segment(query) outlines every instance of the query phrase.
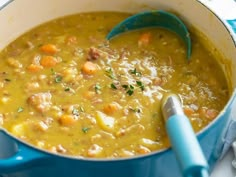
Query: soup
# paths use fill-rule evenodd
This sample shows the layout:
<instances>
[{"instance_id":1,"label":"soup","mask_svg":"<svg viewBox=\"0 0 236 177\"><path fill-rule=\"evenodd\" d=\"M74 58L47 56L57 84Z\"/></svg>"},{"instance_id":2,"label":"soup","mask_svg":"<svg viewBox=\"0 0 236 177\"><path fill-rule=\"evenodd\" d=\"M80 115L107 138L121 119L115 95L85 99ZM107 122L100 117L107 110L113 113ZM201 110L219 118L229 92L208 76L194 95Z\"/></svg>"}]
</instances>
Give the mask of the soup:
<instances>
[{"instance_id":1,"label":"soup","mask_svg":"<svg viewBox=\"0 0 236 177\"><path fill-rule=\"evenodd\" d=\"M123 34L111 41L107 41L105 37L113 26L130 15L125 13L105 12L95 12L69 16L54 20L39 26L22 35L0 52L0 125L17 137L40 148L57 153L79 157L100 158L118 158L145 154L166 148L170 146L160 108L161 99L165 93L177 93L182 100L184 111L196 132L202 129L215 119L226 103L230 94L226 78L214 55L206 49L197 35L191 34L193 45L193 50L190 62L186 58L186 48L182 40L172 32L159 28L150 28Z\"/></svg>"}]
</instances>

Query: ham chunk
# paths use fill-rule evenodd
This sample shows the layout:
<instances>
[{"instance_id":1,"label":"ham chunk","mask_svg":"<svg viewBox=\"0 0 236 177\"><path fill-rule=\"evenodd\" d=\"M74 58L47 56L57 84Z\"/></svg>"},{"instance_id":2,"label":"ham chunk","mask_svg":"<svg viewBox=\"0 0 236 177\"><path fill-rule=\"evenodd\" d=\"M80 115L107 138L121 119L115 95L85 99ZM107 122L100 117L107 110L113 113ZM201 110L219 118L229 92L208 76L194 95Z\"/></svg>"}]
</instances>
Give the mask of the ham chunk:
<instances>
[{"instance_id":1,"label":"ham chunk","mask_svg":"<svg viewBox=\"0 0 236 177\"><path fill-rule=\"evenodd\" d=\"M48 111L50 108L52 104L51 101L52 96L51 95L49 92L44 92L46 93L40 93L34 94L29 97L27 101L29 102L27 103L34 107L37 111L42 113Z\"/></svg>"},{"instance_id":2,"label":"ham chunk","mask_svg":"<svg viewBox=\"0 0 236 177\"><path fill-rule=\"evenodd\" d=\"M108 53L99 49L94 47L90 47L88 51L87 61L88 60L90 61L97 60L100 58L106 58L110 55Z\"/></svg>"}]
</instances>

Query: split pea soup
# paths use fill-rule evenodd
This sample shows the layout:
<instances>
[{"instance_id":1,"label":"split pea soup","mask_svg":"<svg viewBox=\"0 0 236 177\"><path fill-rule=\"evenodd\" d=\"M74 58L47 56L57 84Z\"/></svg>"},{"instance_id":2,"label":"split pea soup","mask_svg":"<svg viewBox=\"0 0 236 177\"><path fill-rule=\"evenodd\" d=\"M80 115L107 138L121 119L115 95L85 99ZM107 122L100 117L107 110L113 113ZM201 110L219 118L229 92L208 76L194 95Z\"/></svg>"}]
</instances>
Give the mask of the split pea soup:
<instances>
[{"instance_id":1,"label":"split pea soup","mask_svg":"<svg viewBox=\"0 0 236 177\"><path fill-rule=\"evenodd\" d=\"M76 157L103 158L118 158L145 154L166 148L170 146L160 108L161 99L165 93L177 93L182 100L184 112L188 117L195 131L199 131L215 119L226 103L229 98L230 93L226 77L218 63L217 57L205 47L197 34L191 33L193 45L191 59L187 62L186 55L186 48L183 42L176 34L161 28L153 28L130 32L119 36L111 41L106 41L106 36L111 28L132 14L110 12L95 12L78 14L57 19L38 26L22 35L1 51L0 56L0 125L16 137L37 147L53 152Z\"/></svg>"}]
</instances>

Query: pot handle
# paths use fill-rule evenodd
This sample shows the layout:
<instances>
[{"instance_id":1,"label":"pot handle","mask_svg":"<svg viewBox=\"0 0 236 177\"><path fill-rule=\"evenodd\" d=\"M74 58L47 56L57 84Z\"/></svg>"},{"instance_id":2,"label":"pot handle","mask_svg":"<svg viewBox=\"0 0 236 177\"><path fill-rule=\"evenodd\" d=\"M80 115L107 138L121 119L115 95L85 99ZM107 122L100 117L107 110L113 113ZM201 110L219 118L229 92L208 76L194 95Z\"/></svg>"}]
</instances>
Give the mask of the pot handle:
<instances>
[{"instance_id":1,"label":"pot handle","mask_svg":"<svg viewBox=\"0 0 236 177\"><path fill-rule=\"evenodd\" d=\"M10 157L9 153L8 156L3 158L0 157L0 174L9 173L18 171L23 170L29 168L34 165L35 162L42 164L45 164L51 158L50 155L49 155L31 147L30 146L23 143L16 141L18 140L11 139L11 137L8 137L7 133L6 132L6 136L9 140L8 141L12 144L5 148L11 148L10 146L14 146L15 152L12 153ZM3 142L4 144L4 139Z\"/></svg>"},{"instance_id":2,"label":"pot handle","mask_svg":"<svg viewBox=\"0 0 236 177\"><path fill-rule=\"evenodd\" d=\"M226 21L230 26L235 34L236 36L236 17L235 19L227 20ZM235 38L235 40L236 40L236 39Z\"/></svg>"}]
</instances>

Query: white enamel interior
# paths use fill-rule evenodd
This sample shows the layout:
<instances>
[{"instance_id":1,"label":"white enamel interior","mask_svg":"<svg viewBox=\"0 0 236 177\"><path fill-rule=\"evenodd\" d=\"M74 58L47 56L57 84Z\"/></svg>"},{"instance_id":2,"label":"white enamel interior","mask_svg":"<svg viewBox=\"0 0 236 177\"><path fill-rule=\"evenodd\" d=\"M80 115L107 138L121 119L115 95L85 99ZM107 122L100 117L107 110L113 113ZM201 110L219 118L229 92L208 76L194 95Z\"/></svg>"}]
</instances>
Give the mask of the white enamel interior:
<instances>
[{"instance_id":1,"label":"white enamel interior","mask_svg":"<svg viewBox=\"0 0 236 177\"><path fill-rule=\"evenodd\" d=\"M121 11L136 12L149 9L159 9L172 10L178 13L185 22L196 27L200 31L205 34L219 51L232 63L231 68L228 68L222 65L225 70L231 70L230 77L232 81L232 87L235 88L236 84L236 70L232 69L236 67L236 51L234 42L229 31L218 17L217 17L202 4L195 0L171 0L167 1L159 0L42 0L38 1L26 0L15 0L0 11L0 22L1 26L0 37L0 50L4 47L18 36L31 28L51 19L80 12L93 11Z\"/></svg>"}]
</instances>

